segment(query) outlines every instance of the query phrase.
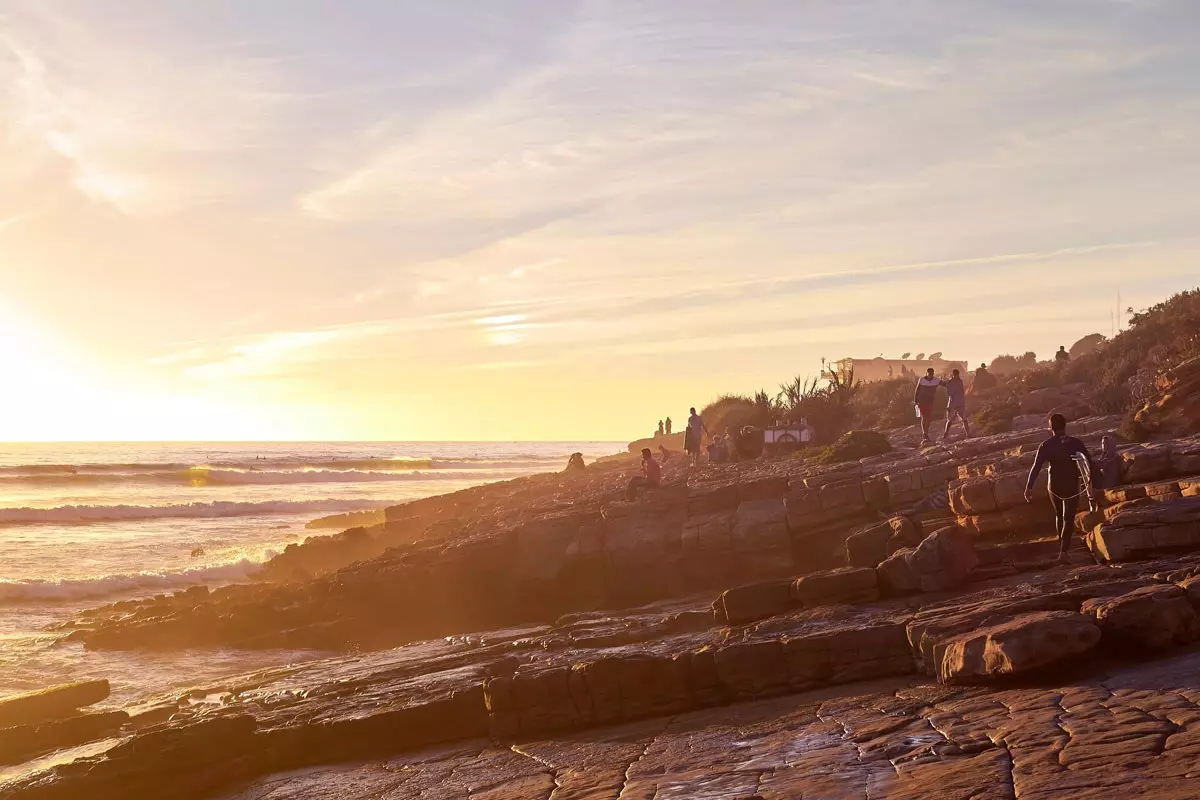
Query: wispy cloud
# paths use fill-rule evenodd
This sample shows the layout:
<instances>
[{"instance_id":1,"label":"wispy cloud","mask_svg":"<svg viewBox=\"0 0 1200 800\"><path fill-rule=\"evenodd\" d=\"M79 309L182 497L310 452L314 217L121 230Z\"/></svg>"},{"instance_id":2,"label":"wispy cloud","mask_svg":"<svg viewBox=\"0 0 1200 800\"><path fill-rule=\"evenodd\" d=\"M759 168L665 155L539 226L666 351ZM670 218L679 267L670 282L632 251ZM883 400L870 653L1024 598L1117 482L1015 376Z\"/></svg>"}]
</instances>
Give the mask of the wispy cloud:
<instances>
[{"instance_id":1,"label":"wispy cloud","mask_svg":"<svg viewBox=\"0 0 1200 800\"><path fill-rule=\"evenodd\" d=\"M6 87L7 109L16 135L69 165L72 183L85 197L132 215L151 215L228 197L238 188L237 178L222 161L258 142L266 121L284 97L271 87L270 66L264 59L208 53L182 44L170 52L136 34L136 26L117 26L118 17L108 12L69 14L50 3L13 1L0 16L0 63L9 82Z\"/></svg>"}]
</instances>

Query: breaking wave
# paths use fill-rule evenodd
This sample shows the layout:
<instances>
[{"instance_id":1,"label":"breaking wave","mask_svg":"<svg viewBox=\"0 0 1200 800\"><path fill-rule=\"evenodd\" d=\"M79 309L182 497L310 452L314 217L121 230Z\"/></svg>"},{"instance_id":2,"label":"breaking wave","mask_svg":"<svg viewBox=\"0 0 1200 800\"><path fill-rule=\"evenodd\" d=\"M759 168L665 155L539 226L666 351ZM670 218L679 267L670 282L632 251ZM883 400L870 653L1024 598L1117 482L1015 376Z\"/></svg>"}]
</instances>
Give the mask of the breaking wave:
<instances>
[{"instance_id":1,"label":"breaking wave","mask_svg":"<svg viewBox=\"0 0 1200 800\"><path fill-rule=\"evenodd\" d=\"M269 501L257 502L220 501L165 505L67 505L51 508L0 508L0 525L48 523L68 524L147 519L182 518L215 518L362 510L394 505L398 501L325 499L321 500Z\"/></svg>"},{"instance_id":2,"label":"breaking wave","mask_svg":"<svg viewBox=\"0 0 1200 800\"><path fill-rule=\"evenodd\" d=\"M261 567L261 563L244 559L235 563L193 568L177 572L147 572L76 579L50 580L0 581L0 604L13 604L33 602L54 602L106 597L128 593L168 591L201 584L225 583L251 579Z\"/></svg>"}]
</instances>

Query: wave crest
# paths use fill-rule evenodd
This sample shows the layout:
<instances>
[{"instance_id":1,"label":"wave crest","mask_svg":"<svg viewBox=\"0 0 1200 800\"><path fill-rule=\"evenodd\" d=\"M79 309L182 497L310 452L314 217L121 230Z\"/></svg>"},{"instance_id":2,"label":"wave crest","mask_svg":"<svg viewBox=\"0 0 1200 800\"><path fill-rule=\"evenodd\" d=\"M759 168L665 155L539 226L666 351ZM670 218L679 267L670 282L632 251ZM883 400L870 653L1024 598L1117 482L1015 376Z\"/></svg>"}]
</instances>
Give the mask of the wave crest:
<instances>
[{"instance_id":1,"label":"wave crest","mask_svg":"<svg viewBox=\"0 0 1200 800\"><path fill-rule=\"evenodd\" d=\"M325 499L317 500L246 502L228 501L199 502L154 506L126 505L68 505L51 508L39 508L25 507L0 509L0 525L47 523L84 523L142 519L183 518L215 518L316 512L361 510L395 505L398 501Z\"/></svg>"},{"instance_id":2,"label":"wave crest","mask_svg":"<svg viewBox=\"0 0 1200 800\"><path fill-rule=\"evenodd\" d=\"M30 602L71 601L150 591L169 591L202 584L224 583L251 579L261 568L263 564L247 559L237 562L189 569L178 572L148 572L77 579L53 580L0 581L0 604L16 604Z\"/></svg>"}]
</instances>

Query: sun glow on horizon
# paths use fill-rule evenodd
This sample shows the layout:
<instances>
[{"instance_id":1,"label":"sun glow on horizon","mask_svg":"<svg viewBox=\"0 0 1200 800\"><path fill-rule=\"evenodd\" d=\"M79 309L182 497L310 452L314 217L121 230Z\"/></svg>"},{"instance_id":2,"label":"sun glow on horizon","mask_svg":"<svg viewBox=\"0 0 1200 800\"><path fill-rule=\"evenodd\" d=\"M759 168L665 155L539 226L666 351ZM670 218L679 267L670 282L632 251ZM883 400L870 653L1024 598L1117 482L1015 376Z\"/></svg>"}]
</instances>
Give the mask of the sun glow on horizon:
<instances>
[{"instance_id":1,"label":"sun glow on horizon","mask_svg":"<svg viewBox=\"0 0 1200 800\"><path fill-rule=\"evenodd\" d=\"M226 8L172 0L115 7L100 0L9 0L0 11L0 286L0 440L631 440L725 392L749 393L819 371L821 359L935 351L974 362L1006 351L1047 353L1091 332L1109 333L1118 284L1125 304L1141 308L1195 283L1194 165L1200 162L1200 52L1193 43L1200 7L1182 2L915 3L598 4L568 0L528 0L483 15L467 0L304 6L273 0Z\"/></svg>"}]
</instances>

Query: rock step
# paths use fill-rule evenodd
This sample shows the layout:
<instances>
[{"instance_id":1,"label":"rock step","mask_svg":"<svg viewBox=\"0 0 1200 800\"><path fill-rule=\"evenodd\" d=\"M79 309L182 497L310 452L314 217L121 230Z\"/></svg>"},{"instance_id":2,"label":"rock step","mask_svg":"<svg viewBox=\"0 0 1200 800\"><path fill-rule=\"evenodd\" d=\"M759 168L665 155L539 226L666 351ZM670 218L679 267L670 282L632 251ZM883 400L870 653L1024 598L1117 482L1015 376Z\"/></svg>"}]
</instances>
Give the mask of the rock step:
<instances>
[{"instance_id":1,"label":"rock step","mask_svg":"<svg viewBox=\"0 0 1200 800\"><path fill-rule=\"evenodd\" d=\"M917 611L893 602L828 614L822 607L767 625L728 631L723 642L695 646L710 634L692 634L645 645L654 651L615 647L602 656L577 660L549 655L510 665L508 673L485 677L480 669L456 666L411 685L442 687L415 697L385 692L357 701L358 690L335 671L330 685L312 687L281 713L248 697L244 712L236 700L190 725L162 724L136 733L100 757L62 768L53 781L38 775L0 789L0 798L66 799L147 796L183 800L211 796L218 788L263 774L327 763L386 756L439 743L490 736L499 742L665 715L923 670L945 683L989 683L1033 673L1063 662L1099 664L1094 649L1138 655L1195 641L1200 629L1192 598L1200 599L1200 564L1172 571L1181 584L1155 582L1146 568L1123 577L1104 567L1087 567L1021 584L948 598ZM189 774L189 781L171 781L178 774Z\"/></svg>"}]
</instances>

